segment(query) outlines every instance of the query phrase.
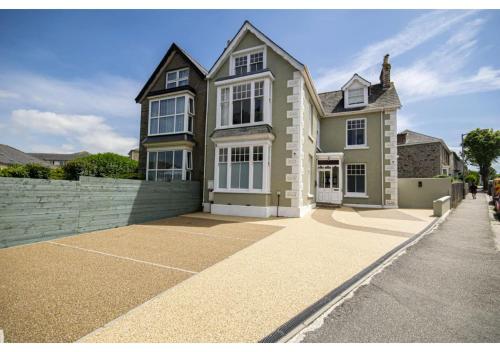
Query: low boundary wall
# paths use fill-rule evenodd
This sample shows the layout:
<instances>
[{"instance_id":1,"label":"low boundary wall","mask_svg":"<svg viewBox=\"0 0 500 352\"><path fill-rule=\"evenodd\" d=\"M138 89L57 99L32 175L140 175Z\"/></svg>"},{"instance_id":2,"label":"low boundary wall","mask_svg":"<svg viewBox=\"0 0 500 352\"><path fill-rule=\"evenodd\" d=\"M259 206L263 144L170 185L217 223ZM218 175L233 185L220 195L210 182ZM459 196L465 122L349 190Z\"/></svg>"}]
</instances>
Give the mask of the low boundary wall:
<instances>
[{"instance_id":1,"label":"low boundary wall","mask_svg":"<svg viewBox=\"0 0 500 352\"><path fill-rule=\"evenodd\" d=\"M162 183L149 181L83 177L78 181L47 180L0 177L0 248L21 244L51 239L68 235L122 226L175 216L200 210L201 204L201 196L200 183L195 181Z\"/></svg>"}]
</instances>

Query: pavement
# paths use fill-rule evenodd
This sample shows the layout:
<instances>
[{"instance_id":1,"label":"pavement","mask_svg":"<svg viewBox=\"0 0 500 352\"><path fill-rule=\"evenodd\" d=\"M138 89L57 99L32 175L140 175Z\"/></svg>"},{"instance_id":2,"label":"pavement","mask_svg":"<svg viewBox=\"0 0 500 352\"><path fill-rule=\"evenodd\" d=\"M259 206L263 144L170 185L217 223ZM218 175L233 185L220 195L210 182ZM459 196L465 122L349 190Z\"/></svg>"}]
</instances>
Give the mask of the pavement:
<instances>
[{"instance_id":1,"label":"pavement","mask_svg":"<svg viewBox=\"0 0 500 352\"><path fill-rule=\"evenodd\" d=\"M489 220L486 195L479 193L476 200L472 200L470 194L448 217L437 230L421 239L390 265L357 290L351 297L323 316L293 339L294 342L482 342L500 342L500 254L495 247L495 241Z\"/></svg>"},{"instance_id":2,"label":"pavement","mask_svg":"<svg viewBox=\"0 0 500 352\"><path fill-rule=\"evenodd\" d=\"M334 209L317 209L301 219L283 218L255 219L217 216L203 213L190 215L190 217L218 221L231 220L249 226L264 225L281 227L281 229L185 280L78 340L80 342L257 342L329 292L414 234L418 233L434 220L431 210L386 210L358 211L347 208Z\"/></svg>"}]
</instances>

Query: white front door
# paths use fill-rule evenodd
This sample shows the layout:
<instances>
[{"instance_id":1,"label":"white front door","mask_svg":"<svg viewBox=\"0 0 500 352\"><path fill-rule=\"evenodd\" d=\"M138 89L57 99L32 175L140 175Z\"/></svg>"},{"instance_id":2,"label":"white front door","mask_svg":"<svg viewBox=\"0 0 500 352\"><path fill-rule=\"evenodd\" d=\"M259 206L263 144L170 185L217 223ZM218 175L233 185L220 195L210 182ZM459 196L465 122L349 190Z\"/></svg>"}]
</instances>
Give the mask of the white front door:
<instances>
[{"instance_id":1,"label":"white front door","mask_svg":"<svg viewBox=\"0 0 500 352\"><path fill-rule=\"evenodd\" d=\"M341 183L341 178L340 169L339 165L318 165L317 180L318 180L317 191L317 202L322 203L341 204L342 200Z\"/></svg>"}]
</instances>

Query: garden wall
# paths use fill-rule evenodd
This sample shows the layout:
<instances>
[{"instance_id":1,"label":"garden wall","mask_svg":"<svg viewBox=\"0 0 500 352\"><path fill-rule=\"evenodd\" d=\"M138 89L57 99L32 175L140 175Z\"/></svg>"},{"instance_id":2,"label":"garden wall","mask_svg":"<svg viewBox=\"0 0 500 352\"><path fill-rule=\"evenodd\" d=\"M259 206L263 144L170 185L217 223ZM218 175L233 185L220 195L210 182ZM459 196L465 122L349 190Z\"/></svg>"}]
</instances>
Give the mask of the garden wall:
<instances>
[{"instance_id":1,"label":"garden wall","mask_svg":"<svg viewBox=\"0 0 500 352\"><path fill-rule=\"evenodd\" d=\"M46 180L0 177L0 248L21 244L51 239L68 235L150 221L179 215L199 210L201 203L200 182L177 182L165 183L145 181L87 177L81 177L79 181Z\"/></svg>"},{"instance_id":2,"label":"garden wall","mask_svg":"<svg viewBox=\"0 0 500 352\"><path fill-rule=\"evenodd\" d=\"M459 204L463 196L463 183L452 183L450 178L398 178L398 204L400 208L408 208L431 209L433 208L433 201L445 196L450 196L452 201L451 202L453 208Z\"/></svg>"}]
</instances>

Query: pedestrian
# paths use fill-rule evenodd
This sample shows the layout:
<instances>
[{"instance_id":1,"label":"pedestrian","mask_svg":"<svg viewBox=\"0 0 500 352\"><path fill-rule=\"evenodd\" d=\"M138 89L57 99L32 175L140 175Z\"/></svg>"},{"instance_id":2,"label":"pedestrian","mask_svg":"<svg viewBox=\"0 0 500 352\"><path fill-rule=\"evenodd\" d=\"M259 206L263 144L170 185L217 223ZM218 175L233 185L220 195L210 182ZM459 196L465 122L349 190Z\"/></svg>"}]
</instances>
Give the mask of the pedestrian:
<instances>
[{"instance_id":1,"label":"pedestrian","mask_svg":"<svg viewBox=\"0 0 500 352\"><path fill-rule=\"evenodd\" d=\"M475 183L474 182L470 184L469 189L470 193L472 194L472 198L475 199L476 199L477 187Z\"/></svg>"}]
</instances>

